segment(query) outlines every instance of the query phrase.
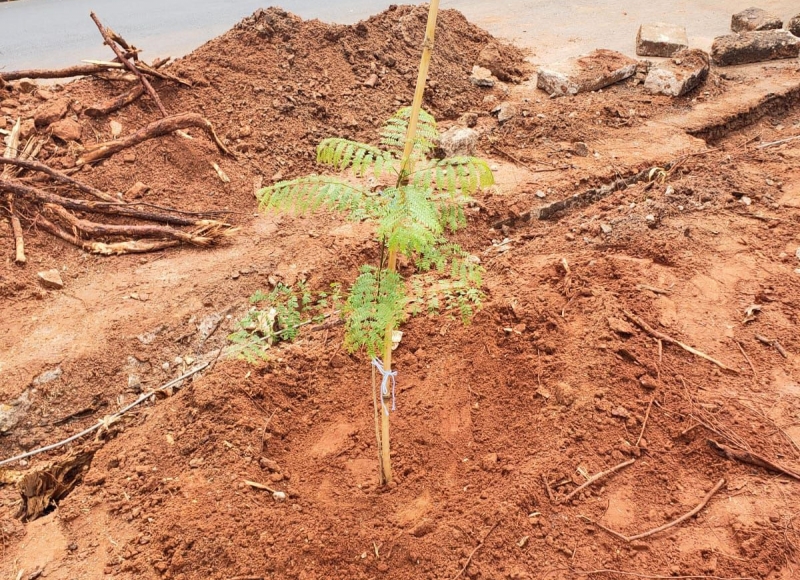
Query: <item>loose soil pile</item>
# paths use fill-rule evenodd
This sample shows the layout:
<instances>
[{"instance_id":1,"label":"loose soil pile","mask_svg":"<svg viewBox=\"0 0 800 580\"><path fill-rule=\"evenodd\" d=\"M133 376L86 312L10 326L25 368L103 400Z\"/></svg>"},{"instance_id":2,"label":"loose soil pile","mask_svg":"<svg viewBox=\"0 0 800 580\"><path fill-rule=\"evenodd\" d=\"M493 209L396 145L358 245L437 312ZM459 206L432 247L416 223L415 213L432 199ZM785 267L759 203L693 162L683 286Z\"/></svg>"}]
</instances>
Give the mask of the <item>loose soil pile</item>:
<instances>
[{"instance_id":1,"label":"loose soil pile","mask_svg":"<svg viewBox=\"0 0 800 580\"><path fill-rule=\"evenodd\" d=\"M770 470L717 456L707 439L750 451L796 472L800 470L797 339L800 140L758 150L756 145L800 133L795 90L756 114L737 117L732 103L754 83L747 71L712 76L700 92L678 100L646 95L636 80L596 93L553 101L529 87L478 89L468 81L471 68L492 38L450 10L441 15L427 106L446 126L466 112L476 113L483 153L494 158L500 187L482 196L459 240L486 266L486 302L469 327L446 317L412 319L396 354L399 410L392 416L395 485L378 488L368 364L341 351L340 329L302 333L300 341L273 350L271 361L258 365L223 360L179 391L109 426L81 483L47 516L26 524L12 517L20 501L12 485L0 489L4 576L43 567L48 578L397 578L547 579L654 577L793 578L796 573L798 482ZM339 135L372 141L382 120L411 99L425 10L399 6L350 28L305 22L276 9L261 11L168 69L195 82L193 90L158 85L167 110L203 113L239 156L222 158L209 141L171 136L137 146L133 159L113 158L78 174L96 187L122 192L137 180L153 187L143 199L193 210L233 210L243 232L215 251L184 249L149 258L97 259L29 229L29 266L0 265L4 296L0 317L14 321L0 338L6 369L0 400L30 399L21 421L0 439L4 457L61 439L89 425L200 360L213 358L253 290L305 278L313 289L353 279L361 262L378 259L369 224L345 224L335 216L255 218L254 179L286 178L312 170L314 145L324 136ZM675 168L549 221L525 220L526 211L617 177L678 159ZM85 79L52 91L51 99L67 99L87 142L108 139L108 119L88 119L78 112L115 91L105 81ZM715 109L731 117L709 144L684 132L676 120ZM698 515L666 531L628 544L590 522L633 536L688 513L723 477L726 483ZM735 370L730 373L641 331L624 318L631 310L658 330L699 349ZM131 131L158 117L153 104L143 99L113 117ZM31 274L46 267L65 268L66 290L56 294L37 289ZM30 115L42 98L13 92L1 106ZM52 142L44 158L70 169L78 152ZM501 46L502 64L510 77L525 75L519 51ZM635 462L562 502L589 477L631 459ZM779 83L797 76L792 69L770 68L749 73ZM490 111L507 100L517 111L501 126ZM288 494L284 502L243 483L256 481ZM217 162L232 181L222 184L210 163ZM788 358L755 336L779 341ZM362 84L375 73L375 88Z\"/></svg>"}]
</instances>

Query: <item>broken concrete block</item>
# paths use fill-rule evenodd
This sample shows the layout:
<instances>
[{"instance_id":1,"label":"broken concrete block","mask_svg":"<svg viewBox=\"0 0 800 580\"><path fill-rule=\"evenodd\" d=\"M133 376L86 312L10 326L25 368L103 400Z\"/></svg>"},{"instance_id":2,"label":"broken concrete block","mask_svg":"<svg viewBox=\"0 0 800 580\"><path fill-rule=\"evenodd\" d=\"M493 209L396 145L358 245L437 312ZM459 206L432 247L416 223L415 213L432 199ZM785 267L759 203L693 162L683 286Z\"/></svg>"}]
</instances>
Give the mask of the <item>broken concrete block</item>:
<instances>
[{"instance_id":1,"label":"broken concrete block","mask_svg":"<svg viewBox=\"0 0 800 580\"><path fill-rule=\"evenodd\" d=\"M735 32L772 30L782 29L783 23L780 18L761 9L753 7L733 15L731 23L731 30Z\"/></svg>"},{"instance_id":2,"label":"broken concrete block","mask_svg":"<svg viewBox=\"0 0 800 580\"><path fill-rule=\"evenodd\" d=\"M469 128L454 126L441 134L439 146L443 151L446 157L474 156L478 141L478 132Z\"/></svg>"},{"instance_id":3,"label":"broken concrete block","mask_svg":"<svg viewBox=\"0 0 800 580\"><path fill-rule=\"evenodd\" d=\"M791 19L788 24L788 30L795 36L800 37L800 13L798 15Z\"/></svg>"},{"instance_id":4,"label":"broken concrete block","mask_svg":"<svg viewBox=\"0 0 800 580\"><path fill-rule=\"evenodd\" d=\"M670 57L680 50L688 48L688 39L685 27L664 23L641 24L637 37L636 54L640 56Z\"/></svg>"},{"instance_id":5,"label":"broken concrete block","mask_svg":"<svg viewBox=\"0 0 800 580\"><path fill-rule=\"evenodd\" d=\"M476 86L490 88L495 85L495 79L489 69L476 65L473 68L470 78L471 83Z\"/></svg>"},{"instance_id":6,"label":"broken concrete block","mask_svg":"<svg viewBox=\"0 0 800 580\"><path fill-rule=\"evenodd\" d=\"M710 61L708 54L701 50L695 49L688 49L677 52L671 60L651 66L644 84L645 89L652 93L658 93L675 97L685 95L703 83L708 76Z\"/></svg>"},{"instance_id":7,"label":"broken concrete block","mask_svg":"<svg viewBox=\"0 0 800 580\"><path fill-rule=\"evenodd\" d=\"M539 68L537 86L552 96L573 95L584 92L595 91L625 79L636 73L637 61L617 52L600 48L587 55L545 67Z\"/></svg>"},{"instance_id":8,"label":"broken concrete block","mask_svg":"<svg viewBox=\"0 0 800 580\"><path fill-rule=\"evenodd\" d=\"M51 289L60 289L65 286L57 269L52 269L50 270L38 272L38 277L42 286Z\"/></svg>"},{"instance_id":9,"label":"broken concrete block","mask_svg":"<svg viewBox=\"0 0 800 580\"><path fill-rule=\"evenodd\" d=\"M717 66L730 66L778 59L797 58L800 54L800 38L796 37L786 30L771 30L769 31L757 31L723 36L715 39L712 46L712 59Z\"/></svg>"}]
</instances>

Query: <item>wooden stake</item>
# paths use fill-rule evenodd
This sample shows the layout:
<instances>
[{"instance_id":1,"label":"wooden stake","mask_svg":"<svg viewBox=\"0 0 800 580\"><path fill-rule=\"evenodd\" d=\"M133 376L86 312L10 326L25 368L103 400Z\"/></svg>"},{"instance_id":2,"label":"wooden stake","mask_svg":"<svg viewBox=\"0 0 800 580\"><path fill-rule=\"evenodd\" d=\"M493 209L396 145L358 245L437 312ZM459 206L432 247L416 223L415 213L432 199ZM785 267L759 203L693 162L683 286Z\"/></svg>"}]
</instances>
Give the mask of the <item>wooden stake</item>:
<instances>
[{"instance_id":1,"label":"wooden stake","mask_svg":"<svg viewBox=\"0 0 800 580\"><path fill-rule=\"evenodd\" d=\"M439 0L431 0L429 8L428 18L422 54L407 132L405 146L397 185L403 185L413 171L413 147L417 129L419 114L422 104L434 41L436 23L438 12ZM389 417L381 409L381 449L383 481L388 485L392 480L389 433ZM383 365L386 372L391 372L393 324L389 323L385 329ZM396 271L397 249L389 248L387 269L391 272ZM391 400L391 395L383 396L383 405L388 407Z\"/></svg>"}]
</instances>

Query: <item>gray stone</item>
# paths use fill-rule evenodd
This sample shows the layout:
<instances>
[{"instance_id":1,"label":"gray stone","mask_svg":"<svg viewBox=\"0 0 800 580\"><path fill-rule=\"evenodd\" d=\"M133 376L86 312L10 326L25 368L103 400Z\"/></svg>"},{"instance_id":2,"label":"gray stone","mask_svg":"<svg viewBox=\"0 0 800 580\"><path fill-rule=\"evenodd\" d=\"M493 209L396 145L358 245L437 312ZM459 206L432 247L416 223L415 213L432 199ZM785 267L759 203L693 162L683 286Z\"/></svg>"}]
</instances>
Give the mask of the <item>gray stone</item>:
<instances>
[{"instance_id":1,"label":"gray stone","mask_svg":"<svg viewBox=\"0 0 800 580\"><path fill-rule=\"evenodd\" d=\"M652 93L658 93L675 97L685 95L699 86L704 82L708 75L710 64L709 56L703 51L696 49L688 49L678 52L671 60L652 66L649 71L644 84L645 89Z\"/></svg>"},{"instance_id":2,"label":"gray stone","mask_svg":"<svg viewBox=\"0 0 800 580\"><path fill-rule=\"evenodd\" d=\"M42 286L49 289L60 289L64 287L64 284L59 272L56 268L50 270L38 272L38 277Z\"/></svg>"},{"instance_id":3,"label":"gray stone","mask_svg":"<svg viewBox=\"0 0 800 580\"><path fill-rule=\"evenodd\" d=\"M797 58L800 53L800 38L796 37L786 30L763 31L747 32L719 37L714 40L712 47L712 58L715 64L719 66L739 65L763 61L792 58Z\"/></svg>"},{"instance_id":4,"label":"gray stone","mask_svg":"<svg viewBox=\"0 0 800 580\"><path fill-rule=\"evenodd\" d=\"M630 77L636 73L637 61L617 52L604 49L598 49L587 55L538 69L538 75L537 86L552 96L574 95L580 93L598 90Z\"/></svg>"},{"instance_id":5,"label":"gray stone","mask_svg":"<svg viewBox=\"0 0 800 580\"><path fill-rule=\"evenodd\" d=\"M63 373L62 369L58 367L43 372L33 379L32 384L38 386L49 383L54 381L60 379Z\"/></svg>"},{"instance_id":6,"label":"gray stone","mask_svg":"<svg viewBox=\"0 0 800 580\"><path fill-rule=\"evenodd\" d=\"M2 402L0 405L0 433L6 433L15 427L23 419L31 405L31 391L27 388L19 397L7 404Z\"/></svg>"},{"instance_id":7,"label":"gray stone","mask_svg":"<svg viewBox=\"0 0 800 580\"><path fill-rule=\"evenodd\" d=\"M449 129L440 136L440 141L439 145L446 157L474 156L478 141L478 132L469 128L454 126Z\"/></svg>"},{"instance_id":8,"label":"gray stone","mask_svg":"<svg viewBox=\"0 0 800 580\"><path fill-rule=\"evenodd\" d=\"M800 13L794 17L789 21L788 26L788 30L795 36L800 37Z\"/></svg>"},{"instance_id":9,"label":"gray stone","mask_svg":"<svg viewBox=\"0 0 800 580\"><path fill-rule=\"evenodd\" d=\"M673 56L676 52L688 48L688 38L684 27L674 25L666 23L651 23L641 25L637 34L636 49L636 54L640 56L669 57Z\"/></svg>"},{"instance_id":10,"label":"gray stone","mask_svg":"<svg viewBox=\"0 0 800 580\"><path fill-rule=\"evenodd\" d=\"M782 29L783 23L780 18L759 8L751 7L732 16L731 25L731 30L735 32L773 30Z\"/></svg>"},{"instance_id":11,"label":"gray stone","mask_svg":"<svg viewBox=\"0 0 800 580\"><path fill-rule=\"evenodd\" d=\"M480 66L476 65L473 68L470 78L470 82L474 85L479 87L490 88L494 86L496 81L490 70Z\"/></svg>"}]
</instances>

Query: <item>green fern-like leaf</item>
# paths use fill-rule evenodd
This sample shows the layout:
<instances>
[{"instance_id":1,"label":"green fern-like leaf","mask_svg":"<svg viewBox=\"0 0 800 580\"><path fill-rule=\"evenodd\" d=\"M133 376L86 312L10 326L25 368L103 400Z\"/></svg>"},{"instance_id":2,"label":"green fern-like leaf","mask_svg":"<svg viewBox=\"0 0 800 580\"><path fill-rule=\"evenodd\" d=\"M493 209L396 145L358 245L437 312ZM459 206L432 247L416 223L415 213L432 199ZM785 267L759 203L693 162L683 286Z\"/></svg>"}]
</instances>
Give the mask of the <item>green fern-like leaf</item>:
<instances>
[{"instance_id":1,"label":"green fern-like leaf","mask_svg":"<svg viewBox=\"0 0 800 580\"><path fill-rule=\"evenodd\" d=\"M404 151L410 117L411 107L406 107L401 109L386 122L381 132L381 144L398 154ZM439 136L434 117L424 110L420 110L415 137L414 137L413 158L423 158L434 149L434 145Z\"/></svg>"},{"instance_id":2,"label":"green fern-like leaf","mask_svg":"<svg viewBox=\"0 0 800 580\"><path fill-rule=\"evenodd\" d=\"M345 340L346 347L352 352L365 349L370 357L378 355L383 346L385 328L390 325L394 328L402 322L405 316L406 295L402 279L396 272L380 271L371 266L363 266L359 276L354 283L345 306L347 321Z\"/></svg>"},{"instance_id":3,"label":"green fern-like leaf","mask_svg":"<svg viewBox=\"0 0 800 580\"><path fill-rule=\"evenodd\" d=\"M364 176L371 168L376 179L380 178L383 172L393 168L395 160L391 153L370 145L339 138L327 138L320 143L317 148L317 163L329 166L338 171L344 171L352 167L354 174L358 176Z\"/></svg>"},{"instance_id":4,"label":"green fern-like leaf","mask_svg":"<svg viewBox=\"0 0 800 580\"><path fill-rule=\"evenodd\" d=\"M299 214L317 210L322 207L338 211L354 213L359 211L369 213L374 212L375 203L368 189L348 182L342 179L328 176L312 175L305 177L287 181L282 181L259 191L259 198L263 209L273 208L282 211L293 211Z\"/></svg>"},{"instance_id":5,"label":"green fern-like leaf","mask_svg":"<svg viewBox=\"0 0 800 580\"><path fill-rule=\"evenodd\" d=\"M472 195L482 188L488 187L494 184L493 174L486 161L472 157L457 157L431 161L416 170L410 177L410 182L419 187L431 187L438 191L447 192L453 195L457 193L466 196Z\"/></svg>"}]
</instances>

